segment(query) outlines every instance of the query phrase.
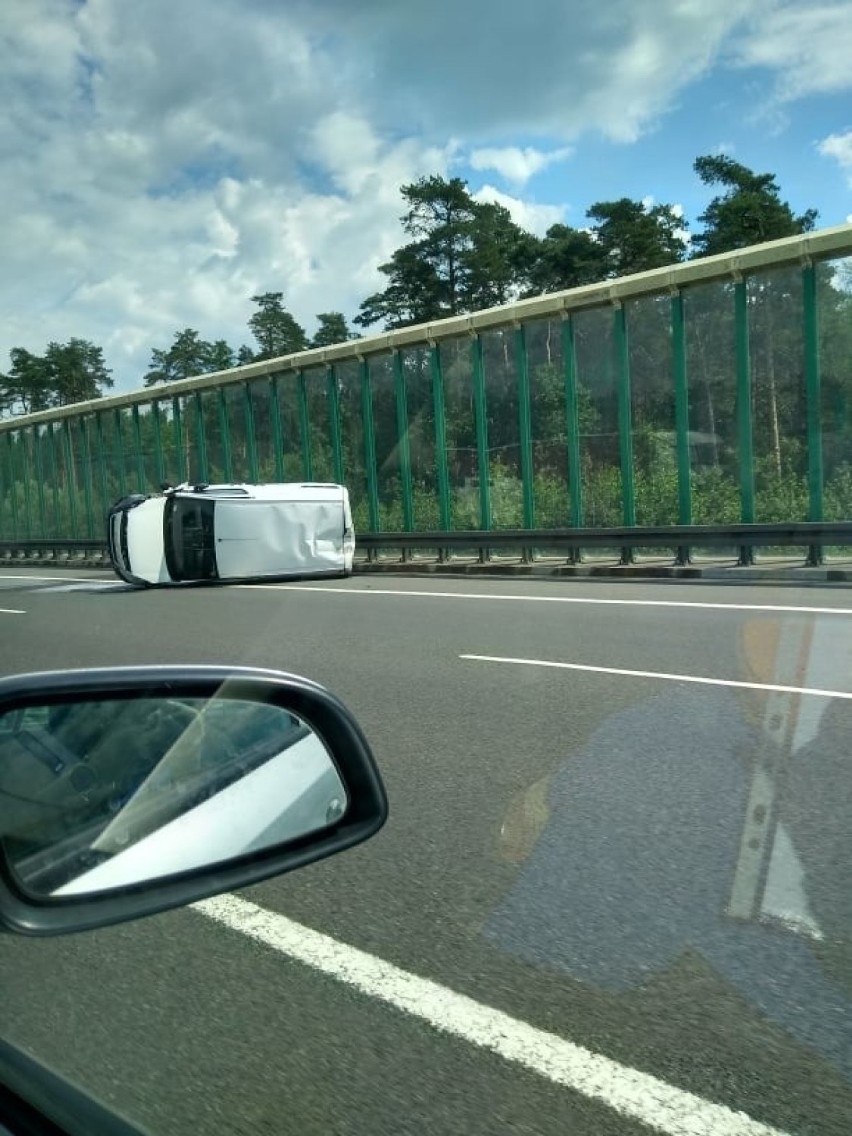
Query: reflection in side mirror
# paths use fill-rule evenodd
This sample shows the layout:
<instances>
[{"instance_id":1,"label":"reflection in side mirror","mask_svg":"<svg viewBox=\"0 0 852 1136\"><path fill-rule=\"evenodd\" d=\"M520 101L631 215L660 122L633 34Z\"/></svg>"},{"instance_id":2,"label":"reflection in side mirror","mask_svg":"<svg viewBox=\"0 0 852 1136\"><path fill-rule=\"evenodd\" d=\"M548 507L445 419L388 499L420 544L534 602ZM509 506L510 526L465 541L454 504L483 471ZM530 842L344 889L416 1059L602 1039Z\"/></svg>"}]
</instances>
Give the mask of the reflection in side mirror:
<instances>
[{"instance_id":1,"label":"reflection in side mirror","mask_svg":"<svg viewBox=\"0 0 852 1136\"><path fill-rule=\"evenodd\" d=\"M69 705L36 705L0 719L0 823L13 875L22 888L34 897L79 895L138 883L243 856L320 831L344 817L347 794L326 746L303 721L282 708L237 699L162 698L82 701Z\"/></svg>"},{"instance_id":2,"label":"reflection in side mirror","mask_svg":"<svg viewBox=\"0 0 852 1136\"><path fill-rule=\"evenodd\" d=\"M353 719L334 697L308 680L245 669L172 667L65 673L0 680L0 927L37 933L77 930L147 914L275 875L358 843L380 828L386 816L385 795L366 742Z\"/></svg>"}]
</instances>

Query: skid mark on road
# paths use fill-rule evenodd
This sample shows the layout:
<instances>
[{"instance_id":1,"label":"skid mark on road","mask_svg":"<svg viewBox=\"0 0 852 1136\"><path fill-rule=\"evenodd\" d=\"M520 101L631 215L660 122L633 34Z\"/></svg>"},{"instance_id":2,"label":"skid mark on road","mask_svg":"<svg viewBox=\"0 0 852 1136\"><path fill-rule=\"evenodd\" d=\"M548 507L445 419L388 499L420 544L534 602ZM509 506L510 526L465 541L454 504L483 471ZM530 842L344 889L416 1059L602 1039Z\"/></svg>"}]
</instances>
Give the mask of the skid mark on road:
<instances>
[{"instance_id":1,"label":"skid mark on road","mask_svg":"<svg viewBox=\"0 0 852 1136\"><path fill-rule=\"evenodd\" d=\"M420 1020L439 1031L473 1044L552 1082L597 1101L668 1136L785 1136L779 1130L758 1122L744 1113L709 1101L538 1028L456 992L236 896L224 895L195 904L194 909L213 920Z\"/></svg>"}]
</instances>

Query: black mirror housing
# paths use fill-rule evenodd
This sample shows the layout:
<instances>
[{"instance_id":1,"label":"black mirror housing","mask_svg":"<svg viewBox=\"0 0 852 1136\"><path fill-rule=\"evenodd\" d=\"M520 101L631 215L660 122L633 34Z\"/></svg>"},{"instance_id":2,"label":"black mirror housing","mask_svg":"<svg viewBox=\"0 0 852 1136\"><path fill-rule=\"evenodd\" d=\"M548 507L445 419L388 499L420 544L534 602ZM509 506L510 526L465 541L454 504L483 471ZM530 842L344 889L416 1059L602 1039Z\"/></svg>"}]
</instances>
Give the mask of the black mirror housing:
<instances>
[{"instance_id":1,"label":"black mirror housing","mask_svg":"<svg viewBox=\"0 0 852 1136\"><path fill-rule=\"evenodd\" d=\"M0 679L0 722L15 722L30 714L56 713L57 718L81 706L133 705L133 700L161 700L169 705L210 700L220 709L231 704L275 710L299 720L305 727L296 739L310 731L321 742L345 795L346 808L332 812L313 831L301 830L291 839L276 836L273 842L208 864L196 853L193 868L83 894L37 894L23 884L5 832L0 827L0 930L35 936L53 935L94 929L139 918L260 882L343 851L373 836L387 820L388 807L384 786L366 738L348 709L324 687L299 676L251 668L181 665L50 672Z\"/></svg>"}]
</instances>

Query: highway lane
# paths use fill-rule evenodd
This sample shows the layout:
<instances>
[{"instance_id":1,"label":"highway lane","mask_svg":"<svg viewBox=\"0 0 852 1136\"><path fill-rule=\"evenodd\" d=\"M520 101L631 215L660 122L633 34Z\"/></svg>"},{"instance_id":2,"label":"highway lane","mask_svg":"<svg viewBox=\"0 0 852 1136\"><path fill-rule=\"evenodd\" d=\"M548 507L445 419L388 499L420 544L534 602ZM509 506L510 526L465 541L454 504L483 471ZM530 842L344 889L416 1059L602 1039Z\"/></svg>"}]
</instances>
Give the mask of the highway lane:
<instances>
[{"instance_id":1,"label":"highway lane","mask_svg":"<svg viewBox=\"0 0 852 1136\"><path fill-rule=\"evenodd\" d=\"M606 811L642 789L642 778L625 788L625 762L664 752L667 735L716 762L728 717L741 711L759 722L762 711L725 688L695 692L671 681L464 661L466 653L762 682L776 681L780 634L813 636L818 655L850 639L849 594L840 590L526 581L352 581L321 587L129 592L105 576L84 574L90 585L58 580L14 580L0 571L0 604L26 613L0 618L3 669L166 661L215 661L283 667L325 682L349 702L373 743L391 795L392 817L386 830L364 848L247 893L254 902L511 1016L790 1132L844 1132L852 1095L839 1047L850 1035L822 1032L807 1004L814 985L788 989L782 1006L758 986L761 959L780 976L796 959L778 952L778 938L812 949L802 937L756 928L749 943L718 938L710 921L695 942L673 933L670 954L660 951L660 927L644 923L630 902L631 893L670 922L691 903L653 857L646 874L625 863L633 888L619 898L627 933L614 944L577 939L575 899L598 928L606 927L600 869L628 847L615 838L632 810ZM159 1132L397 1131L645 1132L605 1107L460 1042L187 911L59 943L3 941L3 1019L12 1035ZM604 728L622 760L589 782L581 814L560 834L551 800L570 762ZM579 875L570 834L598 832L588 866ZM852 690L842 651L832 669L833 690ZM829 608L838 614L754 611L758 605ZM703 784L696 814L719 817ZM549 602L558 599L642 601L643 605ZM849 994L841 981L830 987L847 1016ZM453 596L383 595L384 591L453 592ZM715 796L736 796L721 773ZM662 836L646 818L648 847ZM852 706L833 700L848 725ZM723 607L674 607L694 601Z\"/></svg>"}]
</instances>

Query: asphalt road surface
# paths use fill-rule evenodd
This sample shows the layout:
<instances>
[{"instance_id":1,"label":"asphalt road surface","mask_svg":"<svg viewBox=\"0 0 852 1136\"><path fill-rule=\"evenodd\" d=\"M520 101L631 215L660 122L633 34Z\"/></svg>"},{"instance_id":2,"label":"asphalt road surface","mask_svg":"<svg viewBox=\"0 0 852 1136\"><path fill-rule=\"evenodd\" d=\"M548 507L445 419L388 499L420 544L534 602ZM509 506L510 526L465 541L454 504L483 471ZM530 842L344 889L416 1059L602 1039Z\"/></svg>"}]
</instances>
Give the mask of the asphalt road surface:
<instances>
[{"instance_id":1,"label":"asphalt road surface","mask_svg":"<svg viewBox=\"0 0 852 1136\"><path fill-rule=\"evenodd\" d=\"M133 591L104 573L59 573L0 568L0 672L163 662L217 662L285 669L325 683L350 706L370 739L387 785L392 817L377 838L350 853L223 900L95 933L54 940L5 937L0 942L1 1032L154 1134L465 1134L848 1133L852 1114L852 949L849 818L852 805L852 593L847 589L684 584L367 578L295 585ZM772 786L767 854L757 869L749 850L751 807L767 768Z\"/></svg>"}]
</instances>

